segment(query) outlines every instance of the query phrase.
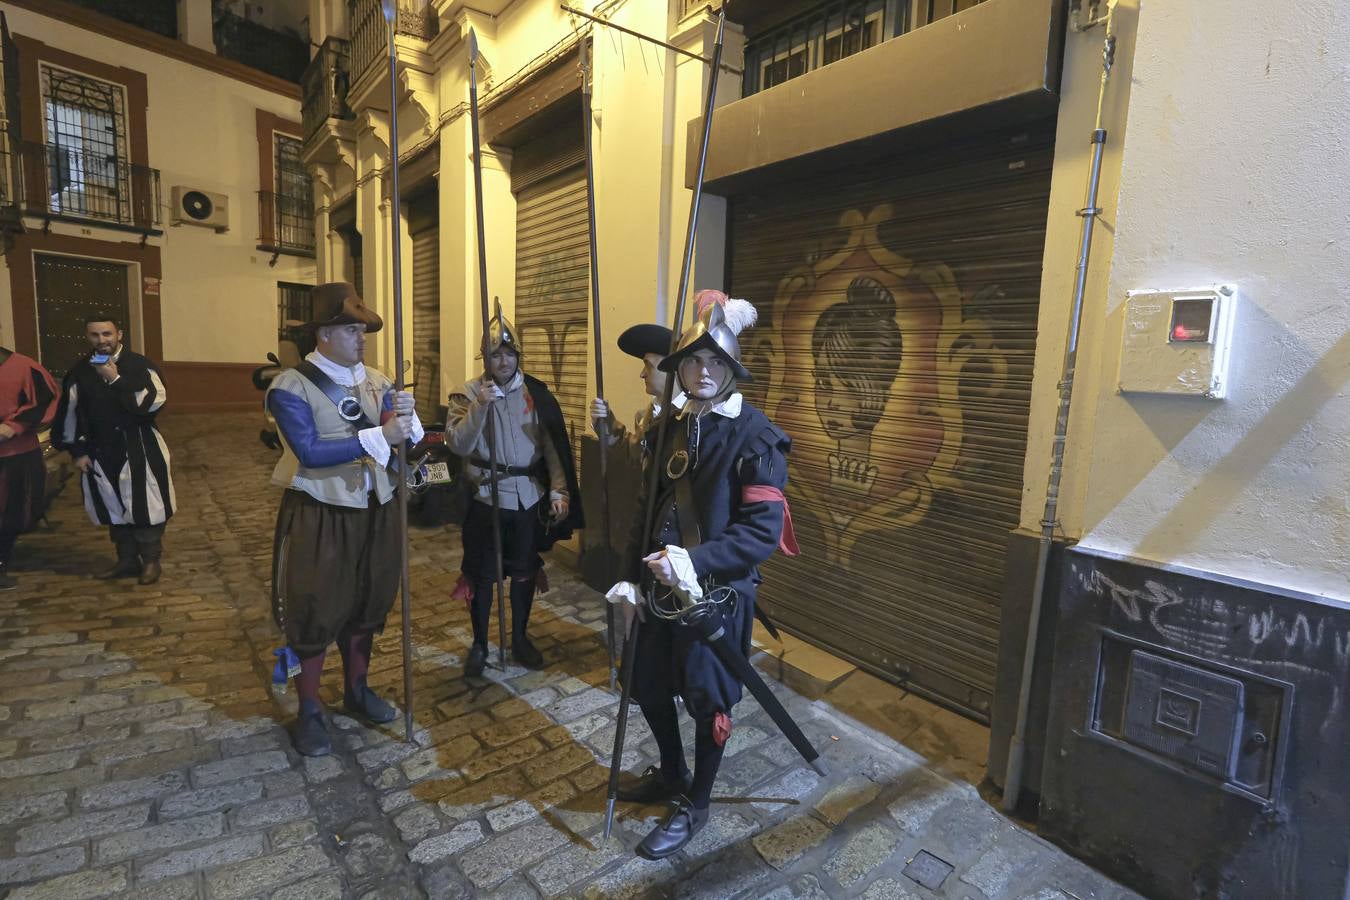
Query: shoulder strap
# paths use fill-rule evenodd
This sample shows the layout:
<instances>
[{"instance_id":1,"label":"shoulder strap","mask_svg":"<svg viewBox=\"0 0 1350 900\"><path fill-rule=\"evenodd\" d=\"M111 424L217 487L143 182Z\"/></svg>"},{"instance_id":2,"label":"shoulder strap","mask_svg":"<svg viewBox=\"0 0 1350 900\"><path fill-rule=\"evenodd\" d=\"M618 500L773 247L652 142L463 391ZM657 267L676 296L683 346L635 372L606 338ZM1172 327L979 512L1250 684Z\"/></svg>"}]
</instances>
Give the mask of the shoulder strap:
<instances>
[{"instance_id":1,"label":"shoulder strap","mask_svg":"<svg viewBox=\"0 0 1350 900\"><path fill-rule=\"evenodd\" d=\"M684 548L688 549L699 545L702 541L700 518L693 493L691 467L687 466L679 478L674 479L674 497L677 516ZM688 437L685 423L675 421L672 448L675 453L684 453L688 459Z\"/></svg>"},{"instance_id":2,"label":"shoulder strap","mask_svg":"<svg viewBox=\"0 0 1350 900\"><path fill-rule=\"evenodd\" d=\"M313 363L303 359L294 369L322 391L336 407L344 420L349 421L359 429L375 427L370 421L357 401L356 408L359 412L359 418L351 419L343 415L344 401L354 399Z\"/></svg>"}]
</instances>

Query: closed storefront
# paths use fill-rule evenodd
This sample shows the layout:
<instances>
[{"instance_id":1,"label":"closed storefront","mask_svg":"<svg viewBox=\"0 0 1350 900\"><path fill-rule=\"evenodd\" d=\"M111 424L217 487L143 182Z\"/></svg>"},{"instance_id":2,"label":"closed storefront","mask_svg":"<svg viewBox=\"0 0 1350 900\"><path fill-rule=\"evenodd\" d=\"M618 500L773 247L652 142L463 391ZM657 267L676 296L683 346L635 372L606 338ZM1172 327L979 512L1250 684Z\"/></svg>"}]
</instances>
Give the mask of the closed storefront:
<instances>
[{"instance_id":1,"label":"closed storefront","mask_svg":"<svg viewBox=\"0 0 1350 900\"><path fill-rule=\"evenodd\" d=\"M446 401L440 382L440 324L441 316L439 282L439 233L435 192L409 203L409 228L412 246L412 307L413 315L412 348L413 369L411 373L419 416L427 423L441 421L440 408Z\"/></svg>"},{"instance_id":2,"label":"closed storefront","mask_svg":"<svg viewBox=\"0 0 1350 900\"><path fill-rule=\"evenodd\" d=\"M517 202L516 273L516 324L525 346L524 368L552 388L561 406L577 453L581 434L586 429L589 263L587 191L579 122L575 129L559 128L516 149L512 165L512 186Z\"/></svg>"},{"instance_id":3,"label":"closed storefront","mask_svg":"<svg viewBox=\"0 0 1350 900\"><path fill-rule=\"evenodd\" d=\"M1006 539L1018 521L1053 146L1052 123L991 133L757 188L731 198L729 290L756 303L760 324L743 337L743 353L756 379L745 393L793 436L790 500L803 555L791 561L777 555L768 566L760 600L779 625L891 679L987 720L995 672Z\"/></svg>"}]
</instances>

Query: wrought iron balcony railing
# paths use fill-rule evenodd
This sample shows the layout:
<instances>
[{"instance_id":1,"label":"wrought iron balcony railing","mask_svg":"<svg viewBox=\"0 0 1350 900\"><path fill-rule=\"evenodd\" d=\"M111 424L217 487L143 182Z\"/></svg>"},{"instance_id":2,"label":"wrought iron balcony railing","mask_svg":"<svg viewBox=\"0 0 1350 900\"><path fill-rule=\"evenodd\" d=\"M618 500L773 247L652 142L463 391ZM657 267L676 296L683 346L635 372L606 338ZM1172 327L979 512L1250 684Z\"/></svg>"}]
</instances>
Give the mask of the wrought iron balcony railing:
<instances>
[{"instance_id":1,"label":"wrought iron balcony railing","mask_svg":"<svg viewBox=\"0 0 1350 900\"><path fill-rule=\"evenodd\" d=\"M977 5L984 0L924 0L916 5L892 0L830 0L763 33L749 36L746 41L743 95L747 96L826 65L937 20Z\"/></svg>"},{"instance_id":2,"label":"wrought iron balcony railing","mask_svg":"<svg viewBox=\"0 0 1350 900\"><path fill-rule=\"evenodd\" d=\"M28 142L18 146L17 165L6 165L7 192L27 215L94 220L148 231L162 224L160 170L100 153L89 153L80 148Z\"/></svg>"},{"instance_id":3,"label":"wrought iron balcony railing","mask_svg":"<svg viewBox=\"0 0 1350 900\"><path fill-rule=\"evenodd\" d=\"M315 229L312 199L308 196L291 196L269 192L259 192L259 248L270 251L311 257L315 255Z\"/></svg>"},{"instance_id":4,"label":"wrought iron balcony railing","mask_svg":"<svg viewBox=\"0 0 1350 900\"><path fill-rule=\"evenodd\" d=\"M298 84L309 61L309 49L307 43L297 37L273 30L232 13L222 11L216 14L213 24L214 37L218 55L294 83Z\"/></svg>"},{"instance_id":5,"label":"wrought iron balcony railing","mask_svg":"<svg viewBox=\"0 0 1350 900\"><path fill-rule=\"evenodd\" d=\"M76 4L122 22L171 38L178 38L177 0L72 0Z\"/></svg>"},{"instance_id":6,"label":"wrought iron balcony railing","mask_svg":"<svg viewBox=\"0 0 1350 900\"><path fill-rule=\"evenodd\" d=\"M376 60L387 54L387 27L382 13L380 0L349 0L349 21L351 25L351 73L353 81L358 80ZM397 0L398 14L395 26L396 33L429 40L437 35L438 21L429 0Z\"/></svg>"},{"instance_id":7,"label":"wrought iron balcony railing","mask_svg":"<svg viewBox=\"0 0 1350 900\"><path fill-rule=\"evenodd\" d=\"M302 122L304 135L307 141L328 119L345 119L353 117L347 102L347 95L350 84L350 41L328 37L305 70L302 81Z\"/></svg>"}]
</instances>

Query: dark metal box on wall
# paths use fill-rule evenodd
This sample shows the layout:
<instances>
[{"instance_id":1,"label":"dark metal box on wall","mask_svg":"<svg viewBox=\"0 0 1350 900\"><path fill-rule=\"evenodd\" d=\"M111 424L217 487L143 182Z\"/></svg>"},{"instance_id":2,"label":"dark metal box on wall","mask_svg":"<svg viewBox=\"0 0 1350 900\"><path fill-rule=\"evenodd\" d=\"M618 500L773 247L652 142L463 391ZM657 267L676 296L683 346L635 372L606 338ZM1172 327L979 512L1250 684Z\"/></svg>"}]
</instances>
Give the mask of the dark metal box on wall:
<instances>
[{"instance_id":1,"label":"dark metal box on wall","mask_svg":"<svg viewBox=\"0 0 1350 900\"><path fill-rule=\"evenodd\" d=\"M1350 886L1350 746L1350 725L1343 712L1350 687L1350 608L1319 598L1082 549L1069 550L1061 588L1040 814L1041 833L1153 898L1345 898Z\"/></svg>"}]
</instances>

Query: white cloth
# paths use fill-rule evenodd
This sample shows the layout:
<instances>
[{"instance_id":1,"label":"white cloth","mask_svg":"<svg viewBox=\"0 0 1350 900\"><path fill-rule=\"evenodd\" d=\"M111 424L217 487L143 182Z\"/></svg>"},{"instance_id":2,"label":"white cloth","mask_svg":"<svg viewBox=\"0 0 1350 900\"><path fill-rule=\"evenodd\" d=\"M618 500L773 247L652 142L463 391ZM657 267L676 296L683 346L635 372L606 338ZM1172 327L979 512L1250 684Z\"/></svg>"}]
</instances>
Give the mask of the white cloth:
<instances>
[{"instance_id":1,"label":"white cloth","mask_svg":"<svg viewBox=\"0 0 1350 900\"><path fill-rule=\"evenodd\" d=\"M691 413L697 416L710 412L731 419L737 419L742 411L744 400L743 395L739 392L733 392L724 399L717 401L703 401L692 398L688 398L686 403L682 407L683 413L687 415Z\"/></svg>"},{"instance_id":2,"label":"white cloth","mask_svg":"<svg viewBox=\"0 0 1350 900\"><path fill-rule=\"evenodd\" d=\"M702 599L703 592L687 549L678 546L668 545L665 549L666 555L675 573L676 581L673 588L682 601L682 605L691 605Z\"/></svg>"}]
</instances>

